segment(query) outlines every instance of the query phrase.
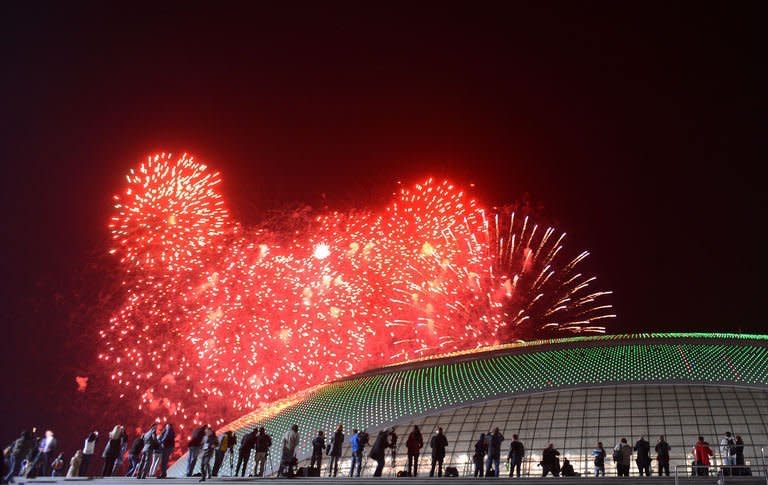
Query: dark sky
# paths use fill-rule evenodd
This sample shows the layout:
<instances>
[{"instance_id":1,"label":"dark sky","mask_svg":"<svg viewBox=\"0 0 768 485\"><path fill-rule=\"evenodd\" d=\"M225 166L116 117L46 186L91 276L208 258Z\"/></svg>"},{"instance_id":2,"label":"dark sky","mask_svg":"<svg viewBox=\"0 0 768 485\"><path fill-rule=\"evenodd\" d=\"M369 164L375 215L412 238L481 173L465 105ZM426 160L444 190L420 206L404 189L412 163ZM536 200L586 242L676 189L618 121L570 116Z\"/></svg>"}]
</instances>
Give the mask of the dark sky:
<instances>
[{"instance_id":1,"label":"dark sky","mask_svg":"<svg viewBox=\"0 0 768 485\"><path fill-rule=\"evenodd\" d=\"M3 377L1 416L23 426L61 422L49 412L51 400L68 399L57 391L73 387L68 361L92 355L98 344L94 328L73 326L64 311L48 306L79 291L71 285L99 285L88 265L100 264L106 250L110 197L120 186L127 168L153 151L192 152L222 172L230 208L241 221L255 222L264 211L300 201L342 208L383 203L399 181L411 182L430 174L477 185L475 195L490 206L528 197L569 236L569 245L593 252L589 267L615 295L619 331L684 330L766 332L764 304L766 188L758 169L765 160L766 98L765 35L754 3L597 2L508 2L504 10L485 2L439 3L256 3L251 11L220 3L2 2L1 139L3 229L2 233ZM62 341L81 342L76 356ZM17 433L3 426L2 441Z\"/></svg>"}]
</instances>

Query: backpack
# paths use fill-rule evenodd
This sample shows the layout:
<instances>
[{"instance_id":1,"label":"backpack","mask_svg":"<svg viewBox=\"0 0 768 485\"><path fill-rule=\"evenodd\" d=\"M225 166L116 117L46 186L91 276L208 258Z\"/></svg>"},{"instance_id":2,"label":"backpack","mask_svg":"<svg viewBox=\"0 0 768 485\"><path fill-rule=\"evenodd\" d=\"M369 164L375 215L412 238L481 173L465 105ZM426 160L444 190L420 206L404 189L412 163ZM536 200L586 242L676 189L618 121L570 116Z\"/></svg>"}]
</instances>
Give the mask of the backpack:
<instances>
[{"instance_id":1,"label":"backpack","mask_svg":"<svg viewBox=\"0 0 768 485\"><path fill-rule=\"evenodd\" d=\"M604 462L605 456L606 454L604 450L600 450L599 454L595 457L594 461L594 465L600 467L604 466Z\"/></svg>"},{"instance_id":2,"label":"backpack","mask_svg":"<svg viewBox=\"0 0 768 485\"><path fill-rule=\"evenodd\" d=\"M620 448L618 449L614 449L612 457L614 462L619 462L622 460L623 456L622 450Z\"/></svg>"}]
</instances>

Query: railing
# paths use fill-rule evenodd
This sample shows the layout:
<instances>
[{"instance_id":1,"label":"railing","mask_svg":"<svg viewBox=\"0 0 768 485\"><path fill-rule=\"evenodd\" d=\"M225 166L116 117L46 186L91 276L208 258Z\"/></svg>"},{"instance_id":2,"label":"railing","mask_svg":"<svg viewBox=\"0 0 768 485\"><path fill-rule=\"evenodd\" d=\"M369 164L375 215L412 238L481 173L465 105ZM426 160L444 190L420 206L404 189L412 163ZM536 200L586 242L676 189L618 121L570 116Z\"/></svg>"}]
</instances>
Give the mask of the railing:
<instances>
[{"instance_id":1,"label":"railing","mask_svg":"<svg viewBox=\"0 0 768 485\"><path fill-rule=\"evenodd\" d=\"M766 469L765 450L768 446L750 445L744 449L750 451L745 457L745 465L729 467L722 458L716 455L709 467L711 472L734 468L755 476L764 476L768 485L768 469ZM594 477L594 471L592 448L574 451L570 450L560 450L561 466L564 458L568 459L578 474L583 477ZM445 457L443 471L448 467L456 467L460 476L471 477L475 471L471 453L449 453ZM521 477L540 477L542 473L540 451L528 453L521 465ZM673 455L669 465L670 475L674 474L677 482L679 470L691 471L694 467L692 456L687 454L682 456ZM398 471L406 469L407 458L405 453L397 454L393 467L391 456L388 452L383 476L394 477ZM605 476L617 476L617 468L611 457L612 448L606 448L605 469ZM419 476L427 476L430 470L431 460L429 452L421 454L419 462ZM372 475L377 462L367 457L369 449L366 449L361 469L363 475ZM350 457L346 455L339 460L338 476L349 476ZM508 476L510 467L506 461L506 455L502 454L500 465L500 476ZM270 468L276 473L279 466L279 456L276 455L272 466L268 463L264 475L270 474ZM640 476L633 454L630 469L630 476ZM323 455L321 476L326 476L329 457ZM658 462L653 458L650 467L651 475L658 475ZM308 467L309 459L299 461L299 467ZM484 460L483 466L484 472L486 463Z\"/></svg>"},{"instance_id":2,"label":"railing","mask_svg":"<svg viewBox=\"0 0 768 485\"><path fill-rule=\"evenodd\" d=\"M690 476L694 477L705 476L711 476L713 471L717 471L718 485L726 485L727 477L746 476L752 476L752 467L744 465L726 465L718 467L710 465L706 466L700 465L676 465L674 476L676 485L679 483L679 469L685 469L688 477L687 469L691 470ZM762 473L766 476L766 480L768 483L768 473ZM759 475L760 467L757 468ZM765 471L763 466L763 472Z\"/></svg>"}]
</instances>

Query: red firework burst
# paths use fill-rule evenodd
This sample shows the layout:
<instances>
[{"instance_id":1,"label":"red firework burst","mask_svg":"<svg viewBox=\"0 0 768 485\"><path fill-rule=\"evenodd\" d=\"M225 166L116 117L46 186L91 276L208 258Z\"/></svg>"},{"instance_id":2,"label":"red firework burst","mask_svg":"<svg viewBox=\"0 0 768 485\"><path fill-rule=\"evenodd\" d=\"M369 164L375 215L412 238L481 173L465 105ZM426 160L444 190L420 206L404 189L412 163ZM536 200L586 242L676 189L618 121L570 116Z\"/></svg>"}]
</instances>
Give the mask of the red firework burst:
<instances>
[{"instance_id":1,"label":"red firework burst","mask_svg":"<svg viewBox=\"0 0 768 485\"><path fill-rule=\"evenodd\" d=\"M176 159L166 154L150 158L129 176L125 194L116 198L116 214L110 225L118 254L128 271L125 300L101 333L106 349L99 357L111 369L112 379L141 397L140 407L156 417L171 418L184 423L221 422L258 405L300 390L374 367L439 353L469 349L524 338L536 331L602 332L601 320L612 317L610 305L600 303L608 292L590 290L594 280L576 271L586 252L568 260L562 256L564 236L511 213L490 214L451 183L431 180L403 190L385 210L316 215L305 231L286 234L273 230L244 230L230 221L217 188L220 178L186 155Z\"/></svg>"}]
</instances>

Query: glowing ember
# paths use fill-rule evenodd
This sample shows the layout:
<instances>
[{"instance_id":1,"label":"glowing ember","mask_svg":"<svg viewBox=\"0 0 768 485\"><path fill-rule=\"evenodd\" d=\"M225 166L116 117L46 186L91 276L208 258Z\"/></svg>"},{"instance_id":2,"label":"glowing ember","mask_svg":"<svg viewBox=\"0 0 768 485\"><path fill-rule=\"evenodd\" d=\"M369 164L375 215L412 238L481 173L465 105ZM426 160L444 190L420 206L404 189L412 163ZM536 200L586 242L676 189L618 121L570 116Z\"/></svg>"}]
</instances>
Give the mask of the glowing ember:
<instances>
[{"instance_id":1,"label":"glowing ember","mask_svg":"<svg viewBox=\"0 0 768 485\"><path fill-rule=\"evenodd\" d=\"M591 290L595 278L582 275L577 269L587 252L565 260L563 245L565 235L534 224L528 217L507 213L490 214L450 183L430 180L403 190L384 211L321 214L305 231L247 230L230 220L218 190L219 176L185 155L177 159L165 154L150 158L128 176L128 188L118 197L110 226L115 245L110 251L126 266L126 298L101 334L105 350L99 357L111 371L113 381L140 395L140 407L155 417L171 417L179 423L221 422L291 393L375 367L441 353L458 351L536 336L542 331L603 332L601 321L612 316L610 305L600 303L609 292Z\"/></svg>"}]
</instances>

